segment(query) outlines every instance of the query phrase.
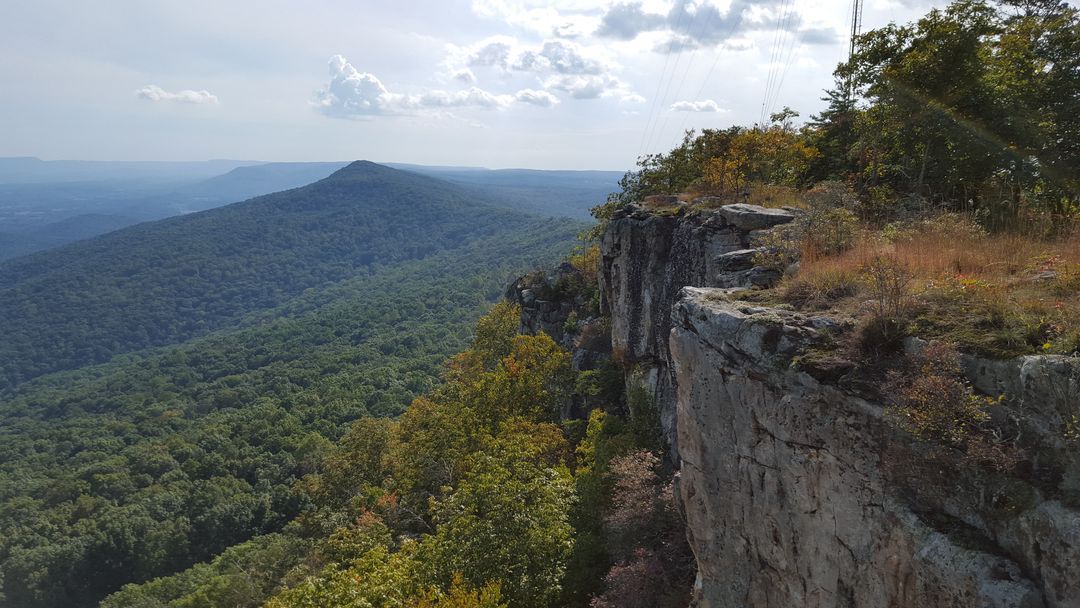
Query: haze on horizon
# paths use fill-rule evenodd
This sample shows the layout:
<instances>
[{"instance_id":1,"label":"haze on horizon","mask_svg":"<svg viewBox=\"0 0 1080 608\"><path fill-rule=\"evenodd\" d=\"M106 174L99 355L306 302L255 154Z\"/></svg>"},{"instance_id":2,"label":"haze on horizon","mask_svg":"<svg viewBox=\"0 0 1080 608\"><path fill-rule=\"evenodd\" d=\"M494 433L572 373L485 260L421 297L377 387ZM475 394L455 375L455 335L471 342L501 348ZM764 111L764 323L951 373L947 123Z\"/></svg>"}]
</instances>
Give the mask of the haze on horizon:
<instances>
[{"instance_id":1,"label":"haze on horizon","mask_svg":"<svg viewBox=\"0 0 1080 608\"><path fill-rule=\"evenodd\" d=\"M315 0L307 3L191 0L148 3L122 0L105 5L58 0L6 3L0 9L0 75L6 94L0 97L0 155L83 160L197 160L220 158L283 161L367 159L435 165L624 170L640 154L669 150L685 129L755 123L759 119L771 64L781 85L766 111L791 106L807 117L822 107L822 90L832 85L832 71L847 49L849 0L649 0L611 3L605 0L460 0L390 3ZM923 0L873 0L866 5L863 30L917 18L932 4Z\"/></svg>"}]
</instances>

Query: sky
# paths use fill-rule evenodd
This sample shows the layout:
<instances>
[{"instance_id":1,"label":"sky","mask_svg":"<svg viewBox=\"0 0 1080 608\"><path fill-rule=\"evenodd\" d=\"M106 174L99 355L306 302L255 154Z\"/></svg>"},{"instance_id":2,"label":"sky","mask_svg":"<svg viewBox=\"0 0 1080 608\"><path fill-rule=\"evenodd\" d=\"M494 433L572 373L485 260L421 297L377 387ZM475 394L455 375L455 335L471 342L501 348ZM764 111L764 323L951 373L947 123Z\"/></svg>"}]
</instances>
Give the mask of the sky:
<instances>
[{"instance_id":1,"label":"sky","mask_svg":"<svg viewBox=\"0 0 1080 608\"><path fill-rule=\"evenodd\" d=\"M668 151L687 129L753 124L769 113L789 105L806 117L822 108L822 90L833 85L832 70L847 54L851 0L440 0L434 1L286 0L2 0L0 14L0 156L95 160L201 160L215 158L276 161L368 160L463 166L627 170L640 154ZM931 8L931 0L867 0L862 29L914 20Z\"/></svg>"}]
</instances>

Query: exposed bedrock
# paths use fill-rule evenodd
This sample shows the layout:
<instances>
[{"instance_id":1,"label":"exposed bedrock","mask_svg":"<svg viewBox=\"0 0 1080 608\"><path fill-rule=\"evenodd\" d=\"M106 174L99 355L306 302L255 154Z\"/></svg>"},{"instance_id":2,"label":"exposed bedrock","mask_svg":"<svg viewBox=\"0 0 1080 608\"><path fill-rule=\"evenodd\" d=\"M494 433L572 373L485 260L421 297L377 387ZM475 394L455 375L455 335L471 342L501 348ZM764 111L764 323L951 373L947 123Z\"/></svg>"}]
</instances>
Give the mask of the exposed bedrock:
<instances>
[{"instance_id":1,"label":"exposed bedrock","mask_svg":"<svg viewBox=\"0 0 1080 608\"><path fill-rule=\"evenodd\" d=\"M793 220L797 216L790 211L757 207L752 205L733 205L716 209L687 212L685 207L675 205L662 215L634 205L622 210L609 224L601 240L601 308L611 316L612 347L616 358L638 372L629 376L629 384L642 386L652 398L660 415L662 428L674 456L678 454L674 404L676 389L668 354L668 337L671 327L671 308L680 289L686 286L711 287L730 287L772 284L780 274L752 267L754 230Z\"/></svg>"},{"instance_id":2,"label":"exposed bedrock","mask_svg":"<svg viewBox=\"0 0 1080 608\"><path fill-rule=\"evenodd\" d=\"M814 343L830 320L781 310L754 307L731 300L723 290L687 288L674 307L669 353L677 388L676 418L681 464L680 492L687 518L688 535L698 563L702 607L890 606L1080 607L1080 513L1058 498L1069 495L1067 475L1044 485L996 474L975 466L927 454L927 447L891 429L883 420L881 406L823 384L792 366L792 358ZM1049 436L1076 405L1064 390L1080 379L1078 362L1061 358L1029 358L1012 364L983 362L982 384L993 394L992 384L1011 391L1013 404L1042 399L1040 406L1031 405L1033 426L1043 426ZM1046 442L1044 448L1068 468L1077 457Z\"/></svg>"}]
</instances>

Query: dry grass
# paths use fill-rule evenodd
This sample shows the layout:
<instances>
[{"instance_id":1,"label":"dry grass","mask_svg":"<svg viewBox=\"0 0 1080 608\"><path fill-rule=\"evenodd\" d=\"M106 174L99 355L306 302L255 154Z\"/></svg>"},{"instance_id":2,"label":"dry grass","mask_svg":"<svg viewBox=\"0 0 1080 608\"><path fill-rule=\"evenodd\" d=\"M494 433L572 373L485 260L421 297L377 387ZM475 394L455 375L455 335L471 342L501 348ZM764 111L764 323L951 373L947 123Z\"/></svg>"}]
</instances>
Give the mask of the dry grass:
<instances>
[{"instance_id":1,"label":"dry grass","mask_svg":"<svg viewBox=\"0 0 1080 608\"><path fill-rule=\"evenodd\" d=\"M746 202L764 207L774 208L789 207L802 208L806 206L802 200L799 191L795 188L777 185L755 184L750 187L750 194Z\"/></svg>"},{"instance_id":2,"label":"dry grass","mask_svg":"<svg viewBox=\"0 0 1080 608\"><path fill-rule=\"evenodd\" d=\"M799 276L785 287L801 299L818 304L833 299L818 296L839 282L847 283L852 275L864 275L877 259L886 258L911 275L911 293L915 303L912 320L917 332L928 337L951 339L965 349L996 357L1038 352L1074 353L1080 346L1080 235L1048 243L1014 234L983 235L970 230L937 230L928 224L891 242L877 233L866 233L853 248L837 256L823 256L804 249ZM865 307L866 289L852 296L844 307L856 314ZM845 289L832 292L845 295Z\"/></svg>"},{"instance_id":3,"label":"dry grass","mask_svg":"<svg viewBox=\"0 0 1080 608\"><path fill-rule=\"evenodd\" d=\"M685 202L691 202L700 197L708 199L708 203L700 204L704 208L714 208L729 204L740 203L747 203L769 208L806 208L807 205L803 199L803 195L798 189L786 186L754 183L748 187L748 197L741 192L718 192L701 188L692 188L678 195L679 200Z\"/></svg>"}]
</instances>

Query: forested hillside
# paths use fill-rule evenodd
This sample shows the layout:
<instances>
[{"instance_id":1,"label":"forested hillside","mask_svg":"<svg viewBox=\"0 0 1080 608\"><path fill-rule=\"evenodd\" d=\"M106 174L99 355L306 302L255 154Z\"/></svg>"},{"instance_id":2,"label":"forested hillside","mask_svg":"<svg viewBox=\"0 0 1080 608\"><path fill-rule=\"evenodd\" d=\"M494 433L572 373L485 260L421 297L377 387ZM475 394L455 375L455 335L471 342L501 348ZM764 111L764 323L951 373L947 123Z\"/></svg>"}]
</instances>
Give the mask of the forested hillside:
<instances>
[{"instance_id":1,"label":"forested hillside","mask_svg":"<svg viewBox=\"0 0 1080 608\"><path fill-rule=\"evenodd\" d=\"M417 395L431 389L446 358L467 345L472 321L514 276L565 252L583 225L567 220L538 220L454 195L453 185L360 162L328 182L222 209L144 226L4 266L7 298L17 293L25 337L38 330L58 340L81 340L91 353L129 353L106 364L80 366L96 357L67 359L73 369L10 386L0 403L0 596L5 606L90 606L125 583L176 572L259 534L276 532L307 506L292 487L354 419L397 415ZM6 365L19 365L32 355L24 352L2 357ZM67 299L56 305L48 289L66 287ZM133 340L114 340L109 332L128 328ZM179 321L197 313L207 320L196 327ZM134 353L158 340L167 345Z\"/></svg>"},{"instance_id":2,"label":"forested hillside","mask_svg":"<svg viewBox=\"0 0 1080 608\"><path fill-rule=\"evenodd\" d=\"M390 164L396 168L438 178L469 188L483 196L496 198L505 206L526 212L548 216L569 217L577 219L590 219L589 209L605 199L611 193L617 189L621 173L612 171L571 171L512 169L490 170L473 168L441 167L401 164Z\"/></svg>"},{"instance_id":3,"label":"forested hillside","mask_svg":"<svg viewBox=\"0 0 1080 608\"><path fill-rule=\"evenodd\" d=\"M419 259L484 237L526 226L530 217L487 205L452 184L359 161L316 184L201 213L133 227L53 251L0 263L0 391L44 373L103 362L115 355L176 342L234 324L247 313L276 306L299 293L406 260Z\"/></svg>"}]
</instances>

